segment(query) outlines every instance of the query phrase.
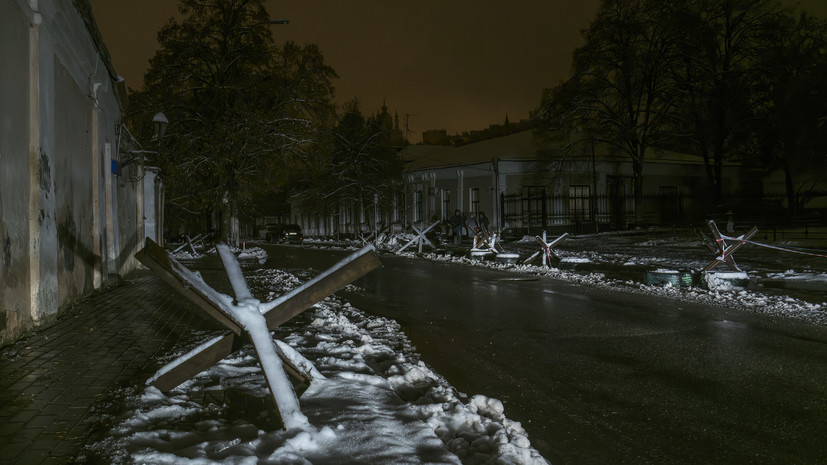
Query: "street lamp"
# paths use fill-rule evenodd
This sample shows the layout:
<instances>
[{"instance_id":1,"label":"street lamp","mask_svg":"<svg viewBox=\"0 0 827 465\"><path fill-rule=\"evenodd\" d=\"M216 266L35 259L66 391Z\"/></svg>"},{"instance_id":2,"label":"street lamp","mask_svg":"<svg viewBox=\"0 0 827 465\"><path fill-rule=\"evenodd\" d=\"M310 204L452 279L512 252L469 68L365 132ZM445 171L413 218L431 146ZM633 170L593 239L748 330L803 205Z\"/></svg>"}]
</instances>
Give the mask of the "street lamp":
<instances>
[{"instance_id":1,"label":"street lamp","mask_svg":"<svg viewBox=\"0 0 827 465\"><path fill-rule=\"evenodd\" d=\"M153 140L158 140L158 151L144 150L132 150L129 152L133 157L123 163L113 162L113 173L120 176L122 172L122 169L131 164L137 162L140 166L144 166L146 155L149 154L159 155L160 148L168 123L168 118L161 112L157 112L152 119L154 132ZM140 176L132 181L137 181L143 178L143 173Z\"/></svg>"},{"instance_id":2,"label":"street lamp","mask_svg":"<svg viewBox=\"0 0 827 465\"><path fill-rule=\"evenodd\" d=\"M166 116L161 112L157 112L152 119L153 123L154 133L155 137L160 141L164 136L166 128L168 124L168 120Z\"/></svg>"}]
</instances>

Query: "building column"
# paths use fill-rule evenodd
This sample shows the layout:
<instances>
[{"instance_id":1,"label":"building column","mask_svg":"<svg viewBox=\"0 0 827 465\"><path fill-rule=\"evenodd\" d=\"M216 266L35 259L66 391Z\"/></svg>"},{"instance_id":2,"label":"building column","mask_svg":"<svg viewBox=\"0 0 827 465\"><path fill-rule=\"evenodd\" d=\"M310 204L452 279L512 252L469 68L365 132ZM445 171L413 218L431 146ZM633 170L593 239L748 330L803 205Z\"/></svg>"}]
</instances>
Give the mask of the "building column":
<instances>
[{"instance_id":1,"label":"building column","mask_svg":"<svg viewBox=\"0 0 827 465\"><path fill-rule=\"evenodd\" d=\"M501 193L503 193L505 189L504 183L500 173L499 158L495 157L492 161L491 169L492 175L492 187L491 191L492 207L492 216L491 220L492 224L492 228L496 230L504 227L501 220L502 212L502 206L500 203Z\"/></svg>"},{"instance_id":2,"label":"building column","mask_svg":"<svg viewBox=\"0 0 827 465\"><path fill-rule=\"evenodd\" d=\"M464 204L464 171L461 169L456 170L457 184L457 193L456 208L460 210L463 214L467 211Z\"/></svg>"},{"instance_id":3,"label":"building column","mask_svg":"<svg viewBox=\"0 0 827 465\"><path fill-rule=\"evenodd\" d=\"M429 175L428 200L429 211L426 214L424 220L425 226L430 225L431 219L437 212L436 203L437 190L436 187L436 175L432 171ZM435 215L439 217L441 215Z\"/></svg>"}]
</instances>

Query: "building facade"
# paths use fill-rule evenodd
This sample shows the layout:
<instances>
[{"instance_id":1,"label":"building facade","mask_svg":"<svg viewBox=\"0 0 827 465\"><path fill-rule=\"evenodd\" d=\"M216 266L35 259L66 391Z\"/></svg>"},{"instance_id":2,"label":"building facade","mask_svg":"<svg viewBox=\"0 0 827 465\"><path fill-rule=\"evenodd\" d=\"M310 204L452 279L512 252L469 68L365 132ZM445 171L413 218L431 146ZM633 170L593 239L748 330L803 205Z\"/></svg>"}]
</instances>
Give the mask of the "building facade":
<instances>
[{"instance_id":1,"label":"building facade","mask_svg":"<svg viewBox=\"0 0 827 465\"><path fill-rule=\"evenodd\" d=\"M444 230L455 210L460 210L470 228L481 211L487 216L491 228L515 235L537 233L541 231L579 233L627 229L640 226L671 226L695 222L709 210L711 195L702 158L693 155L653 150L648 153L644 166L644 198L639 206L634 201L632 165L627 158L599 152L540 160L533 131L529 130L456 147L437 145L413 145L404 147L400 153L405 169L398 191L379 199L333 199L327 212L309 214L294 205L293 220L302 226L307 236L368 235L374 231L396 232L409 230L412 224L421 230L439 219ZM724 167L724 195L734 194L740 184L740 167L733 163Z\"/></svg>"},{"instance_id":2,"label":"building facade","mask_svg":"<svg viewBox=\"0 0 827 465\"><path fill-rule=\"evenodd\" d=\"M485 212L492 228L510 230L512 234L536 233L540 231L577 233L626 229L639 226L686 224L702 216L709 207L711 195L702 158L693 155L654 150L647 153L643 171L644 186L643 201L639 206L634 201L632 165L628 158L597 152L540 160L537 155L539 147L531 130L457 147L420 145L406 148L408 163L404 178L405 197L408 202L407 220L414 225L426 225L436 219L447 221L457 208L472 223L480 212ZM731 163L724 168L726 194L732 194L739 187L740 167Z\"/></svg>"},{"instance_id":3,"label":"building facade","mask_svg":"<svg viewBox=\"0 0 827 465\"><path fill-rule=\"evenodd\" d=\"M9 0L0 3L0 62L4 63L0 78L0 241L3 250L0 254L0 344L13 341L27 331L54 318L63 309L83 295L116 281L119 276L137 267L133 255L147 235L158 238L157 220L162 186L158 177L144 169L127 148L136 146L122 123L127 91L122 79L115 73L86 0Z\"/></svg>"}]
</instances>

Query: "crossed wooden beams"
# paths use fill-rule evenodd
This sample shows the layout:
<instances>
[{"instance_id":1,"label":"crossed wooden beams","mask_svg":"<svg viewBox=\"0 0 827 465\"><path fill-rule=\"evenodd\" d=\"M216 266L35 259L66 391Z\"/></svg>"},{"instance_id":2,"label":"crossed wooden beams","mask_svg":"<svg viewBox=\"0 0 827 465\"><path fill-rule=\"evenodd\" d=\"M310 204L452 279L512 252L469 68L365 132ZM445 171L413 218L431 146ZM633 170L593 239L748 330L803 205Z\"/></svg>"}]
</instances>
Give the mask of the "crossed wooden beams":
<instances>
[{"instance_id":1,"label":"crossed wooden beams","mask_svg":"<svg viewBox=\"0 0 827 465\"><path fill-rule=\"evenodd\" d=\"M425 235L427 233L441 222L438 220L432 224L425 229L421 231L415 225L411 225L417 236L401 247L396 253L400 253L413 243L418 242L418 252L422 253L423 243L427 243L431 248L436 248L434 245Z\"/></svg>"},{"instance_id":2,"label":"crossed wooden beams","mask_svg":"<svg viewBox=\"0 0 827 465\"><path fill-rule=\"evenodd\" d=\"M505 251L501 245L497 242L498 234L491 232L478 232L473 238L473 242L471 250L472 253L495 253L493 254L505 253Z\"/></svg>"},{"instance_id":3,"label":"crossed wooden beams","mask_svg":"<svg viewBox=\"0 0 827 465\"><path fill-rule=\"evenodd\" d=\"M379 229L374 229L373 231L369 231L369 234L365 235L363 231L359 233L359 239L362 241L363 245L368 245L371 241L376 242L379 240L379 236L384 233L388 230L388 226L386 225Z\"/></svg>"},{"instance_id":4,"label":"crossed wooden beams","mask_svg":"<svg viewBox=\"0 0 827 465\"><path fill-rule=\"evenodd\" d=\"M568 236L568 232L564 233L550 242L547 242L547 238L546 231L543 231L542 236L535 236L535 238L540 245L540 249L525 260L524 263L528 263L540 255L542 256L542 265L546 267L553 256L558 262L560 258L553 250L554 247Z\"/></svg>"},{"instance_id":5,"label":"crossed wooden beams","mask_svg":"<svg viewBox=\"0 0 827 465\"><path fill-rule=\"evenodd\" d=\"M283 422L287 425L289 418L285 418L284 412L289 410L293 399L298 406L295 394L290 399L278 398L279 383L283 384L286 377L281 379L285 372L302 382L309 383L312 377L309 368L300 366L284 355L269 336L269 332L298 315L318 302L381 265L372 246L366 247L350 255L303 285L269 302L261 303L250 293L236 258L225 244L219 244L217 248L233 287L235 299L216 291L204 282L198 273L194 273L169 256L166 251L148 237L144 249L136 253L136 258L174 288L191 300L230 331L201 345L160 369L148 383L163 391L170 390L216 363L241 348L244 343L252 342L261 362L263 352L276 353L283 363L284 373L272 373L261 363L272 396ZM239 307L243 311L245 306L251 315L260 315L260 323L266 325L270 347L253 333L261 334L261 325L255 323L252 328L248 318L239 318Z\"/></svg>"},{"instance_id":6,"label":"crossed wooden beams","mask_svg":"<svg viewBox=\"0 0 827 465\"><path fill-rule=\"evenodd\" d=\"M703 271L711 271L722 263L724 263L733 271L742 271L734 261L733 254L759 231L755 226L746 233L735 238L722 236L716 224L713 220L709 220L708 225L715 240L714 241L699 231L696 231L701 238L703 243L713 252L718 256L704 268ZM727 240L734 242L728 245Z\"/></svg>"},{"instance_id":7,"label":"crossed wooden beams","mask_svg":"<svg viewBox=\"0 0 827 465\"><path fill-rule=\"evenodd\" d=\"M187 235L185 236L186 240L183 244L174 250L173 253L176 253L183 249L184 247L189 246L193 254L197 256L197 252L194 245L200 244L203 248L204 244L203 241L202 234L199 234L193 238L191 238Z\"/></svg>"}]
</instances>

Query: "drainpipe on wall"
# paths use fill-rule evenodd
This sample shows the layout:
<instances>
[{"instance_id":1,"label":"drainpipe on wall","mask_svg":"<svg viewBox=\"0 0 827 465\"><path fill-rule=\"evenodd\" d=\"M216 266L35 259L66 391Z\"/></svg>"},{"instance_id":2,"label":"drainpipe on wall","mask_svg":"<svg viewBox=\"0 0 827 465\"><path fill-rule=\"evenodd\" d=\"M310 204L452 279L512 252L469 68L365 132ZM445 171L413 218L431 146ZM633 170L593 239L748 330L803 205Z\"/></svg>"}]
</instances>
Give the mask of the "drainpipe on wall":
<instances>
[{"instance_id":1,"label":"drainpipe on wall","mask_svg":"<svg viewBox=\"0 0 827 465\"><path fill-rule=\"evenodd\" d=\"M39 12L33 11L30 18L31 24L29 30L29 99L29 174L28 230L29 288L29 307L28 312L34 322L38 322L40 314L46 309L40 309L40 270L41 262L40 258L41 248L40 207L40 131L39 68L39 26L43 20ZM31 3L32 11L37 9L36 0Z\"/></svg>"}]
</instances>

